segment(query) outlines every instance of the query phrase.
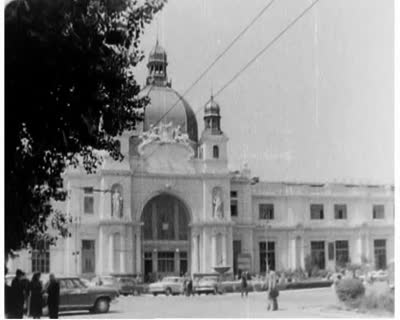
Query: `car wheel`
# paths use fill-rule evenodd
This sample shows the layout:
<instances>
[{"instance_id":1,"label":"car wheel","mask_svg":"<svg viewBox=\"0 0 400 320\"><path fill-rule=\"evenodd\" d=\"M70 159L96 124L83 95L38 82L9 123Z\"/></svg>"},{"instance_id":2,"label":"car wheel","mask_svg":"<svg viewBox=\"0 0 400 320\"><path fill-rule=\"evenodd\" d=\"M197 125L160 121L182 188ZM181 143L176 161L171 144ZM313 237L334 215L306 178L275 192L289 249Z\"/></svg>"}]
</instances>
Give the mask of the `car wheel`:
<instances>
[{"instance_id":1,"label":"car wheel","mask_svg":"<svg viewBox=\"0 0 400 320\"><path fill-rule=\"evenodd\" d=\"M157 293L153 293L153 296L157 296Z\"/></svg>"},{"instance_id":2,"label":"car wheel","mask_svg":"<svg viewBox=\"0 0 400 320\"><path fill-rule=\"evenodd\" d=\"M98 313L107 313L109 311L110 305L109 299L105 298L101 298L97 300L95 306L95 311Z\"/></svg>"},{"instance_id":3,"label":"car wheel","mask_svg":"<svg viewBox=\"0 0 400 320\"><path fill-rule=\"evenodd\" d=\"M172 292L171 288L167 288L165 292L166 296L172 295L171 294Z\"/></svg>"}]
</instances>

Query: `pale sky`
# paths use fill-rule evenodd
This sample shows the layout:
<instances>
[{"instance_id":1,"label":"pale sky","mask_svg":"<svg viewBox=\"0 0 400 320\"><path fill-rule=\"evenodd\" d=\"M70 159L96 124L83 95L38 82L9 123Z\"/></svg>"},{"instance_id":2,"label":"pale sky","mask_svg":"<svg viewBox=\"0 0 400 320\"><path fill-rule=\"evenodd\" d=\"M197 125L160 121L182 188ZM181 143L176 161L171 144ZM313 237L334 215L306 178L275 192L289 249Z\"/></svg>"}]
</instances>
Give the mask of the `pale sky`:
<instances>
[{"instance_id":1,"label":"pale sky","mask_svg":"<svg viewBox=\"0 0 400 320\"><path fill-rule=\"evenodd\" d=\"M222 129L229 138L228 152L231 169L237 169L247 162L254 175L268 181L345 182L364 183L394 183L394 5L392 0L321 0L317 5L224 91L216 99L221 106ZM155 43L158 29L160 43L166 49L169 61L168 72L173 88L182 94L199 75L230 42L257 14L269 0L169 0L164 9L147 29L143 38L142 47L147 55ZM195 111L202 109L210 94L211 88L216 91L227 81L309 4L312 0L277 0L185 98ZM147 57L137 69L137 79L144 84ZM203 112L197 112L200 133L203 127Z\"/></svg>"}]
</instances>

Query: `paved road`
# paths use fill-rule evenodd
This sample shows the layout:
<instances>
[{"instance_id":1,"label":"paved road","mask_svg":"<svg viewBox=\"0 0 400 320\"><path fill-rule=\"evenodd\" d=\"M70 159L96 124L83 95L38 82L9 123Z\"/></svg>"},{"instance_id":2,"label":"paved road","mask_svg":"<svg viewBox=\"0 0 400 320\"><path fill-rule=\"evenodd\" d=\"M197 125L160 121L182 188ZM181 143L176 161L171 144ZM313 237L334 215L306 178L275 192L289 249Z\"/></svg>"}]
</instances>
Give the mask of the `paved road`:
<instances>
[{"instance_id":1,"label":"paved road","mask_svg":"<svg viewBox=\"0 0 400 320\"><path fill-rule=\"evenodd\" d=\"M280 310L273 312L266 311L266 293L249 293L249 298L241 298L238 293L220 295L216 296L210 295L206 295L190 297L178 296L160 296L154 297L150 295L146 295L139 297L121 297L117 302L112 305L109 314L70 313L62 315L62 318L191 318L265 318L269 317L286 318L290 317L303 318L308 318L312 317L321 318L335 317L344 318L351 318L370 317L370 315L338 310L335 306L335 297L331 288L323 288L321 289L313 289L284 291L280 292L279 303Z\"/></svg>"}]
</instances>

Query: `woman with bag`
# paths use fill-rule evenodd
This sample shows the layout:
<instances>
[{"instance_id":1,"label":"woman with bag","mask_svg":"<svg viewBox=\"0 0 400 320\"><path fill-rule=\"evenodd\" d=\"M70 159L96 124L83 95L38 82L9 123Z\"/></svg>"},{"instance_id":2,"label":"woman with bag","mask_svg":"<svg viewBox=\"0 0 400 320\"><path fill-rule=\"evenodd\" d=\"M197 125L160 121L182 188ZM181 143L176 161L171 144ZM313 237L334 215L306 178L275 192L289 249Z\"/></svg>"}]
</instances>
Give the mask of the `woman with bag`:
<instances>
[{"instance_id":1,"label":"woman with bag","mask_svg":"<svg viewBox=\"0 0 400 320\"><path fill-rule=\"evenodd\" d=\"M268 277L268 292L267 290L268 298L268 303L267 310L271 310L271 306L272 307L272 311L274 311L278 310L278 305L277 298L279 295L279 291L277 285L277 279L276 275L274 271L271 271Z\"/></svg>"}]
</instances>

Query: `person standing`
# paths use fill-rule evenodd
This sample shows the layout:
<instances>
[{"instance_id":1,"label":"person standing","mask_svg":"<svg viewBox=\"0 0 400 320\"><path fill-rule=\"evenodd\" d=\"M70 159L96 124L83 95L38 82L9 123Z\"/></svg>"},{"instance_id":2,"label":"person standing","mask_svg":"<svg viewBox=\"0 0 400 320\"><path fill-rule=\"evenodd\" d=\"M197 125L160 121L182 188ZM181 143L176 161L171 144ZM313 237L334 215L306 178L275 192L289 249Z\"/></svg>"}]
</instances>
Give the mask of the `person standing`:
<instances>
[{"instance_id":1,"label":"person standing","mask_svg":"<svg viewBox=\"0 0 400 320\"><path fill-rule=\"evenodd\" d=\"M42 293L43 295L43 288L40 279L41 274L38 272L33 275L31 282L29 284L29 292L30 296L29 307L29 312L31 316L35 319L40 319L40 318L42 314L43 300Z\"/></svg>"},{"instance_id":2,"label":"person standing","mask_svg":"<svg viewBox=\"0 0 400 320\"><path fill-rule=\"evenodd\" d=\"M190 296L194 295L193 288L193 281L191 277L190 276L187 284L188 296Z\"/></svg>"},{"instance_id":3,"label":"person standing","mask_svg":"<svg viewBox=\"0 0 400 320\"><path fill-rule=\"evenodd\" d=\"M244 294L247 298L248 295L248 291L247 278L247 272L242 272L241 277L241 297L243 298Z\"/></svg>"},{"instance_id":4,"label":"person standing","mask_svg":"<svg viewBox=\"0 0 400 320\"><path fill-rule=\"evenodd\" d=\"M59 303L60 289L59 284L54 275L55 274L50 274L50 282L47 288L48 298L48 302L49 318L52 319L58 319Z\"/></svg>"},{"instance_id":5,"label":"person standing","mask_svg":"<svg viewBox=\"0 0 400 320\"><path fill-rule=\"evenodd\" d=\"M268 298L268 303L267 310L271 310L274 311L278 310L278 305L277 298L279 295L279 291L277 285L277 279L276 275L274 271L269 272L268 281L268 292L267 290Z\"/></svg>"},{"instance_id":6,"label":"person standing","mask_svg":"<svg viewBox=\"0 0 400 320\"><path fill-rule=\"evenodd\" d=\"M4 302L5 314L6 318L10 318L11 314L11 308L10 303L12 302L11 286L5 280ZM8 273L8 269L6 266L5 268L5 275L6 277Z\"/></svg>"},{"instance_id":7,"label":"person standing","mask_svg":"<svg viewBox=\"0 0 400 320\"><path fill-rule=\"evenodd\" d=\"M10 314L10 318L22 319L23 317L24 312L25 292L25 288L23 283L24 271L23 273L20 269L16 269L16 276L12 281L10 293L11 293L10 309L11 309L9 313Z\"/></svg>"}]
</instances>

